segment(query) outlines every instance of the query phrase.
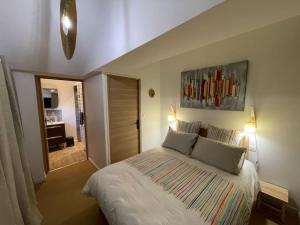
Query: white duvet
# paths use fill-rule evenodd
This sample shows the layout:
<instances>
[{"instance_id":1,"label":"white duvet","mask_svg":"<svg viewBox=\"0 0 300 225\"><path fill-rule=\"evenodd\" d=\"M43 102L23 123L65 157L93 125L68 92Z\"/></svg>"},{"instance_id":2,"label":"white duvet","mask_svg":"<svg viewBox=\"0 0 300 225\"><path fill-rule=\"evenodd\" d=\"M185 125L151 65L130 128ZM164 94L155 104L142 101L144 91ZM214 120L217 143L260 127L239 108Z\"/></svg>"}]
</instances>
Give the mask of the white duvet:
<instances>
[{"instance_id":1,"label":"white duvet","mask_svg":"<svg viewBox=\"0 0 300 225\"><path fill-rule=\"evenodd\" d=\"M164 190L160 185L153 183L149 177L144 175L139 171L123 161L111 165L94 173L89 179L83 189L83 193L96 198L99 205L110 225L195 225L200 225L209 224L202 219L197 211L186 208L182 202ZM258 190L258 179L255 167L252 163L246 160L238 177L203 163L197 160L192 159L175 151L161 147L149 151L163 151L188 163L198 166L203 169L213 172L239 185L247 190L251 196L251 206L255 200Z\"/></svg>"}]
</instances>

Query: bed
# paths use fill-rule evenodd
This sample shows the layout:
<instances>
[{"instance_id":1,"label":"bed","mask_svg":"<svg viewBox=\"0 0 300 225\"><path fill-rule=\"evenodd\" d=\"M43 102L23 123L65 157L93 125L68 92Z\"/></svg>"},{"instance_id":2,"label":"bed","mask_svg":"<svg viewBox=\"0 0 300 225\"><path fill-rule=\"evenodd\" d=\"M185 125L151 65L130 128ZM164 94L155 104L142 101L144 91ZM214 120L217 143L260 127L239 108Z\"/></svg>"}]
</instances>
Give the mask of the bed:
<instances>
[{"instance_id":1,"label":"bed","mask_svg":"<svg viewBox=\"0 0 300 225\"><path fill-rule=\"evenodd\" d=\"M253 205L256 199L259 187L257 174L254 164L246 159L238 176L221 170L173 150L162 147L158 147L135 156L123 161L111 165L94 173L89 179L83 189L83 193L90 196L95 197L101 209L110 225L182 225L231 224L237 224L239 225L248 224Z\"/></svg>"}]
</instances>

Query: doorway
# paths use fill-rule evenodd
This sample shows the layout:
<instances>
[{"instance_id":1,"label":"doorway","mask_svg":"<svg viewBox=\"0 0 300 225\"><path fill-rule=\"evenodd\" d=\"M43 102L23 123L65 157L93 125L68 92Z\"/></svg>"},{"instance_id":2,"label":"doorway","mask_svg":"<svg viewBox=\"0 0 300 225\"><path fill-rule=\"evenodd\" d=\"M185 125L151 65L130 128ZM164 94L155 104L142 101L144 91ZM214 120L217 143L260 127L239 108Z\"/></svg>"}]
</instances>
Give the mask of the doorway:
<instances>
[{"instance_id":1,"label":"doorway","mask_svg":"<svg viewBox=\"0 0 300 225\"><path fill-rule=\"evenodd\" d=\"M140 85L140 81L137 79L108 75L108 97L109 119L110 152L110 159L111 163L119 162L140 152Z\"/></svg>"},{"instance_id":2,"label":"doorway","mask_svg":"<svg viewBox=\"0 0 300 225\"><path fill-rule=\"evenodd\" d=\"M80 162L87 160L88 155L87 153L85 115L83 84L82 80L64 79L49 77L36 76L36 82L41 131L45 170L46 172L58 169Z\"/></svg>"}]
</instances>

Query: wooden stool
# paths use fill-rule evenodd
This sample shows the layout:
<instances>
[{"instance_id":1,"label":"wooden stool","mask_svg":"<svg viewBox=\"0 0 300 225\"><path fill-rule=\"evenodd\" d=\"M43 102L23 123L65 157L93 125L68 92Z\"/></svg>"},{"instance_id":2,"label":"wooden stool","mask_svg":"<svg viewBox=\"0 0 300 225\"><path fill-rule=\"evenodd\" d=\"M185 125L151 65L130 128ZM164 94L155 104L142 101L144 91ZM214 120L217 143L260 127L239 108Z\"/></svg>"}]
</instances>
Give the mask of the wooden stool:
<instances>
[{"instance_id":1,"label":"wooden stool","mask_svg":"<svg viewBox=\"0 0 300 225\"><path fill-rule=\"evenodd\" d=\"M288 203L288 190L278 186L262 181L260 181L261 190L258 195L257 204L257 209L259 209L261 205L262 204L263 204L273 211L278 215L282 222L286 221L285 220L285 215L286 207Z\"/></svg>"}]
</instances>

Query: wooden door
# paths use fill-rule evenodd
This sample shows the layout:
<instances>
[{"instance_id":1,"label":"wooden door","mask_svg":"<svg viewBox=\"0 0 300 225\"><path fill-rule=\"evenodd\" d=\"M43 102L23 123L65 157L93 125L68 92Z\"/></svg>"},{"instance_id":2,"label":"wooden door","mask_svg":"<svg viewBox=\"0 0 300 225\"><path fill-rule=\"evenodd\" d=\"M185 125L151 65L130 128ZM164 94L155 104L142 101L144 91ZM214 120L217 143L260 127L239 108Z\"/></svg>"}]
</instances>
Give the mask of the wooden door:
<instances>
[{"instance_id":1,"label":"wooden door","mask_svg":"<svg viewBox=\"0 0 300 225\"><path fill-rule=\"evenodd\" d=\"M139 80L135 79L119 77L115 76L108 76L108 94L109 116L110 147L110 154L111 164L125 159L139 153L140 142L139 127Z\"/></svg>"},{"instance_id":2,"label":"wooden door","mask_svg":"<svg viewBox=\"0 0 300 225\"><path fill-rule=\"evenodd\" d=\"M46 129L44 112L43 103L42 91L41 84L41 79L39 76L35 75L36 92L37 98L38 113L39 117L39 121L41 137L43 156L44 168L46 175L49 171L49 166L48 151L49 153L47 142L47 133Z\"/></svg>"}]
</instances>

